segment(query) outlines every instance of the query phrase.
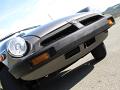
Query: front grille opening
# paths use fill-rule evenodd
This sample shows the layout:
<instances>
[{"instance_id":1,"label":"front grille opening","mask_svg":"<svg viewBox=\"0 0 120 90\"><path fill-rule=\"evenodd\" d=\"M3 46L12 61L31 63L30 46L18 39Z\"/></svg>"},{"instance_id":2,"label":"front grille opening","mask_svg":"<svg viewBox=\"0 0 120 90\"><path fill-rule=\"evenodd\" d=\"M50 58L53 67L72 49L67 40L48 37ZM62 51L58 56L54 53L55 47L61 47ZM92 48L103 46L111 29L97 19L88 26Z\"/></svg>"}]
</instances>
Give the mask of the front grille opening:
<instances>
[{"instance_id":1,"label":"front grille opening","mask_svg":"<svg viewBox=\"0 0 120 90\"><path fill-rule=\"evenodd\" d=\"M98 15L91 17L81 21L79 22L85 26L89 25L101 19L103 16L99 15Z\"/></svg>"},{"instance_id":2,"label":"front grille opening","mask_svg":"<svg viewBox=\"0 0 120 90\"><path fill-rule=\"evenodd\" d=\"M67 59L75 55L80 52L80 48L78 47L75 48L67 53L65 55L65 59Z\"/></svg>"},{"instance_id":3,"label":"front grille opening","mask_svg":"<svg viewBox=\"0 0 120 90\"><path fill-rule=\"evenodd\" d=\"M52 36L49 37L41 42L41 45L45 46L50 44L68 35L78 30L78 29L79 28L74 25L70 25L70 26L64 29L65 30L59 30L61 31L57 33Z\"/></svg>"},{"instance_id":4,"label":"front grille opening","mask_svg":"<svg viewBox=\"0 0 120 90\"><path fill-rule=\"evenodd\" d=\"M84 48L86 48L93 44L96 40L95 41L95 37L91 39L90 39L84 43Z\"/></svg>"}]
</instances>

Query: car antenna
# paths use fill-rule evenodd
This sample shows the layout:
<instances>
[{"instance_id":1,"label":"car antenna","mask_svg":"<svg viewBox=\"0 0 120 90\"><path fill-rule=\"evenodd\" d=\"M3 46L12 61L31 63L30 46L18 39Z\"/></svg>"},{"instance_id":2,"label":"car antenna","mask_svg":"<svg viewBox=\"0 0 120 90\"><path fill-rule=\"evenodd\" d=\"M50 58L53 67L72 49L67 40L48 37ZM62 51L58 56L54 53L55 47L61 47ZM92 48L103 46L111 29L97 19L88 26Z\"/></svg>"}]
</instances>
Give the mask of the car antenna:
<instances>
[{"instance_id":1,"label":"car antenna","mask_svg":"<svg viewBox=\"0 0 120 90\"><path fill-rule=\"evenodd\" d=\"M50 14L48 14L48 17L52 20L54 20Z\"/></svg>"}]
</instances>

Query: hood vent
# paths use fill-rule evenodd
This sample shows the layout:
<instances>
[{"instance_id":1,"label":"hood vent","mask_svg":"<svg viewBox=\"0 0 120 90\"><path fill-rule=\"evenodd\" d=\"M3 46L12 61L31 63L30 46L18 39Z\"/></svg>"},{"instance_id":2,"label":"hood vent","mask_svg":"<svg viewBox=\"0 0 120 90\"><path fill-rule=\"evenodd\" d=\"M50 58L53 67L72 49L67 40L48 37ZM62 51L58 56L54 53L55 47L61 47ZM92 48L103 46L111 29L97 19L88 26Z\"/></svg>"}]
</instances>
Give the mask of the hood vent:
<instances>
[{"instance_id":1,"label":"hood vent","mask_svg":"<svg viewBox=\"0 0 120 90\"><path fill-rule=\"evenodd\" d=\"M41 45L46 46L57 41L58 40L65 37L66 36L78 30L78 27L74 26L76 25L69 24L67 24L59 28L53 32L52 31L49 35L48 33L48 38L46 35L47 38L43 40L42 39Z\"/></svg>"},{"instance_id":2,"label":"hood vent","mask_svg":"<svg viewBox=\"0 0 120 90\"><path fill-rule=\"evenodd\" d=\"M89 25L101 19L103 16L99 15L95 15L97 16L90 17L79 22L85 26Z\"/></svg>"}]
</instances>

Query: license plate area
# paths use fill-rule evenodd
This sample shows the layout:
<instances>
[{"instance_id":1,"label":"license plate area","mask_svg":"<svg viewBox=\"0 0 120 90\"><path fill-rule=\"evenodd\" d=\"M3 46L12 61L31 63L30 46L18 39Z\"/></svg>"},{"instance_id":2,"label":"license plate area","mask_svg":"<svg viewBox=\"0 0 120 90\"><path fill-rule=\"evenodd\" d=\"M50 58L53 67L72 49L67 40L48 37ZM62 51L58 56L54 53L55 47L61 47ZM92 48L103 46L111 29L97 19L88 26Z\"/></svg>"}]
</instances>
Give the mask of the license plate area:
<instances>
[{"instance_id":1,"label":"license plate area","mask_svg":"<svg viewBox=\"0 0 120 90\"><path fill-rule=\"evenodd\" d=\"M68 59L73 56L80 52L80 50L79 46L71 50L67 53L65 55L65 59Z\"/></svg>"}]
</instances>

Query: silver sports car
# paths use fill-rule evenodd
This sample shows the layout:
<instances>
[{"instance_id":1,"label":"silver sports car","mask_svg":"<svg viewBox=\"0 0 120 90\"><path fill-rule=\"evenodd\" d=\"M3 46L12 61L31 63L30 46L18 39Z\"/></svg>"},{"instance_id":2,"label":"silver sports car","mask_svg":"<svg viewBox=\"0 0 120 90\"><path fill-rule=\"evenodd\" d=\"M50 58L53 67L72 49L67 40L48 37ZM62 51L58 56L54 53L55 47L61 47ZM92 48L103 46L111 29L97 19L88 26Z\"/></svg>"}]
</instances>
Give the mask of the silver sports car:
<instances>
[{"instance_id":1,"label":"silver sports car","mask_svg":"<svg viewBox=\"0 0 120 90\"><path fill-rule=\"evenodd\" d=\"M96 13L87 12L85 13L79 13L53 21L45 25L38 26L32 27L19 31L8 36L4 38L0 41L0 60L1 64L0 69L1 70L0 75L0 79L3 85L3 86L8 85L5 83L8 75L8 79L12 76L12 78L10 82L22 81L18 83L16 87L19 86L25 82L30 82L34 80L37 80L46 76L48 76L56 72L60 72L61 71L89 53L93 53L92 54L95 59L95 61L99 61L103 59L106 55L106 50L103 42L108 35L108 30L111 26L115 24L113 17L110 15L104 15ZM7 76L3 76L6 72ZM8 80L8 83L10 84Z\"/></svg>"}]
</instances>

